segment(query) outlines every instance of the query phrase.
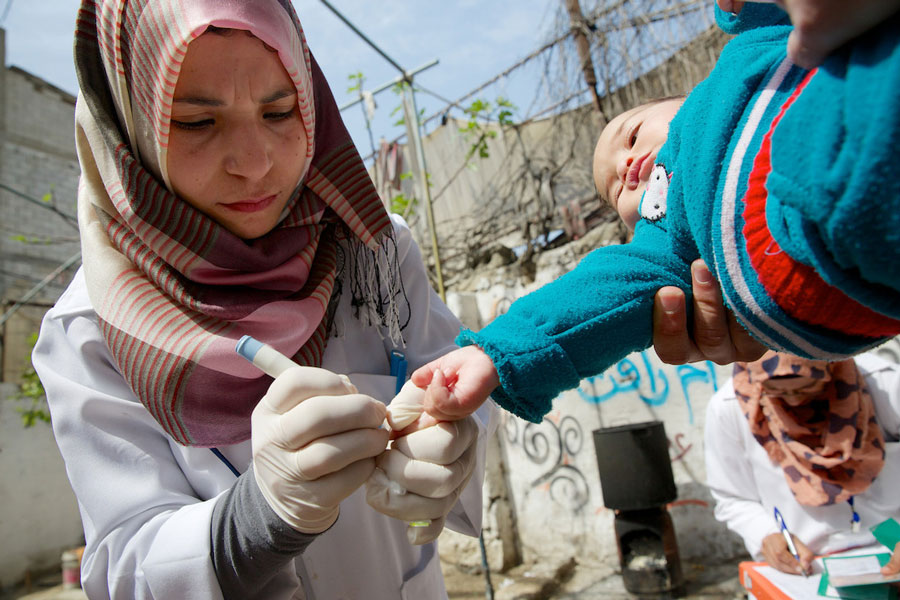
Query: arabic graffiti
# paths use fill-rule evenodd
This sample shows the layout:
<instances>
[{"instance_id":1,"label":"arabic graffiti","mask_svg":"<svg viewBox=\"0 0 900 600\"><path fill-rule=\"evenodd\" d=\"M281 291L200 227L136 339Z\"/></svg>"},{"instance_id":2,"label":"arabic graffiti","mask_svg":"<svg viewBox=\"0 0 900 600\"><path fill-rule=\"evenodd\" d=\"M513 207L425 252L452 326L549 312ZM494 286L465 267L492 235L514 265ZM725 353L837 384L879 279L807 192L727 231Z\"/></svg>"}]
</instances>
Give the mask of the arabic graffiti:
<instances>
[{"instance_id":1,"label":"arabic graffiti","mask_svg":"<svg viewBox=\"0 0 900 600\"><path fill-rule=\"evenodd\" d=\"M667 439L670 450L675 454L670 454L671 461L675 462L683 459L693 446L693 443L684 444L685 433L679 432L674 437L674 443L671 439Z\"/></svg>"},{"instance_id":2,"label":"arabic graffiti","mask_svg":"<svg viewBox=\"0 0 900 600\"><path fill-rule=\"evenodd\" d=\"M558 424L548 417L540 424L529 423L507 415L504 425L507 441L514 446L520 446L525 455L531 462L544 468L544 472L530 483L532 488L543 488L548 491L551 499L577 513L581 511L589 502L590 492L586 478L579 468L573 464L573 459L583 448L585 436L577 419L570 416L563 417Z\"/></svg>"},{"instance_id":3,"label":"arabic graffiti","mask_svg":"<svg viewBox=\"0 0 900 600\"><path fill-rule=\"evenodd\" d=\"M635 361L631 357L623 359L605 373L584 379L577 391L581 398L590 403L599 404L626 393L636 393L641 400L651 406L661 406L669 400L670 394L669 374L662 368L654 369L646 351L639 353L639 360ZM689 423L693 424L694 420L689 388L693 384L710 384L714 393L718 388L714 364L710 360L696 365L680 365L674 369L681 390L686 403Z\"/></svg>"}]
</instances>

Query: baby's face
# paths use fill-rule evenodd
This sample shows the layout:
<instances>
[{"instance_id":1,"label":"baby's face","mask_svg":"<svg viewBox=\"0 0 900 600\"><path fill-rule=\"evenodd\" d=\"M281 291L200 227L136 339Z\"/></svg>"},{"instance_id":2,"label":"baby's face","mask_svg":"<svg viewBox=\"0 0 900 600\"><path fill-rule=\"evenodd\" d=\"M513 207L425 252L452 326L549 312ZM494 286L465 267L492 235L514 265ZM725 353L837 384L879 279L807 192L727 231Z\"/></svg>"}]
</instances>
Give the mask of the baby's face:
<instances>
[{"instance_id":1,"label":"baby's face","mask_svg":"<svg viewBox=\"0 0 900 600\"><path fill-rule=\"evenodd\" d=\"M594 153L593 166L594 181L599 195L613 207L629 229L633 230L639 219L638 211L641 198L648 181L659 150L666 140L669 123L675 115L683 102L683 98L678 98L639 106L619 115L610 121L600 134Z\"/></svg>"}]
</instances>

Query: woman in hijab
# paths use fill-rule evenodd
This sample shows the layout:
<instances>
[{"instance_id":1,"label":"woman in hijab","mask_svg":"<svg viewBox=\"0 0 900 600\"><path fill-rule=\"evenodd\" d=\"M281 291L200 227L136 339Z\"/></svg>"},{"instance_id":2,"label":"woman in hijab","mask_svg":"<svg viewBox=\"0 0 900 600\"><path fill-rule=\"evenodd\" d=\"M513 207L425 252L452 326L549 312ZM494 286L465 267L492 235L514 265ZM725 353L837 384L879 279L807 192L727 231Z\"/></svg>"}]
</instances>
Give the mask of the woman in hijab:
<instances>
[{"instance_id":1,"label":"woman in hijab","mask_svg":"<svg viewBox=\"0 0 900 600\"><path fill-rule=\"evenodd\" d=\"M80 507L86 540L81 583L91 598L446 598L434 541L444 525L475 536L481 527L484 441L494 425L492 408L466 422L408 429L387 450L386 407L406 373L391 374L392 354L416 367L448 351L460 324L431 291L421 257L404 222L387 214L344 127L326 81L307 47L299 21L289 0L84 0L78 15L74 54L80 89L76 110L77 150L82 171L78 203L84 267L46 318L32 359L46 389L55 435ZM299 363L273 380L235 353L235 343L245 334L267 343Z\"/></svg>"},{"instance_id":2,"label":"woman in hijab","mask_svg":"<svg viewBox=\"0 0 900 600\"><path fill-rule=\"evenodd\" d=\"M890 518L900 518L900 378L900 366L870 353L840 362L813 361L770 350L754 363L735 363L733 379L713 396L706 411L705 452L708 485L716 502L715 517L741 536L748 551L753 557L787 573L809 572L813 556L876 543L868 528ZM800 561L793 557L774 517L776 507L793 536Z\"/></svg>"}]
</instances>

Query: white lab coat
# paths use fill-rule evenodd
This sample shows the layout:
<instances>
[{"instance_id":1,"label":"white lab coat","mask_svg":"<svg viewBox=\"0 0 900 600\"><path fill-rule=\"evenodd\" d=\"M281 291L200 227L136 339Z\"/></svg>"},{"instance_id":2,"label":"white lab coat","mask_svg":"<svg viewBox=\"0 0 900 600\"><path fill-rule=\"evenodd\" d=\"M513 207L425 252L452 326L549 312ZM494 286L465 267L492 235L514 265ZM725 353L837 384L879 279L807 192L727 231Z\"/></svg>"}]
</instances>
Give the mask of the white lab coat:
<instances>
[{"instance_id":1,"label":"white lab coat","mask_svg":"<svg viewBox=\"0 0 900 600\"><path fill-rule=\"evenodd\" d=\"M48 396L54 430L82 516L87 544L82 565L82 584L90 598L216 599L222 597L210 556L210 522L216 498L231 486L237 477L209 449L180 446L167 436L122 379L102 338L96 316L89 303L83 275L80 271L54 308L46 315L33 359ZM406 524L377 513L367 505L363 487L342 503L340 516L335 525L316 539L296 561L277 575L264 592L266 598L362 599L379 600L447 598L435 545L412 546L406 542ZM404 332L410 371L451 349L461 324L431 290L418 250L404 222L394 219L403 280L413 316ZM393 396L396 380L388 375L391 343L377 328L363 326L352 315L348 294L342 298L335 317L343 336L329 340L322 367L349 375L360 390L388 403ZM471 481L445 522L448 528L475 536L481 529L485 441L495 428L497 408L489 401L476 414L480 421L479 443L481 451ZM241 473L251 465L250 441L218 449Z\"/></svg>"},{"instance_id":2,"label":"white lab coat","mask_svg":"<svg viewBox=\"0 0 900 600\"><path fill-rule=\"evenodd\" d=\"M800 506L791 493L782 470L754 438L737 402L731 380L713 396L707 408L705 430L705 455L708 485L716 502L715 516L742 538L749 553L757 560L762 560L761 543L766 536L780 531L774 520L774 507L779 509L789 530L816 554L821 554L876 543L868 528L890 517L900 519L900 378L900 367L873 354L856 356L857 365L872 394L877 419L886 438L886 455L884 467L870 487L854 498L854 506L860 517L859 533L851 532L852 509L847 502L819 507Z\"/></svg>"}]
</instances>

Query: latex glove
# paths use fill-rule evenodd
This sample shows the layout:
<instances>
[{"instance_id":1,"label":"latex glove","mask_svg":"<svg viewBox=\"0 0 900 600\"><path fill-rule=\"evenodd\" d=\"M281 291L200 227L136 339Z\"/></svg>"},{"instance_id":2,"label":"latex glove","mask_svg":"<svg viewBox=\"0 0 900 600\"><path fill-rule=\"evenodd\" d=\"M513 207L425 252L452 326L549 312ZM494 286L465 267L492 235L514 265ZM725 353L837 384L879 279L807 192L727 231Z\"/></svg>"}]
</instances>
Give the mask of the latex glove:
<instances>
[{"instance_id":1,"label":"latex glove","mask_svg":"<svg viewBox=\"0 0 900 600\"><path fill-rule=\"evenodd\" d=\"M810 573L812 562L815 557L814 553L802 542L796 536L792 538L800 558L800 562L791 554L783 534L779 532L770 534L763 539L761 549L765 561L771 566L785 573L796 574Z\"/></svg>"},{"instance_id":2,"label":"latex glove","mask_svg":"<svg viewBox=\"0 0 900 600\"><path fill-rule=\"evenodd\" d=\"M252 414L252 448L255 479L269 505L279 517L294 528L305 533L318 533L329 528L339 516L339 503L363 484L375 469L375 458L385 450L388 439L388 430L381 428L386 412L384 404L368 396L360 394L347 378L320 368L298 366L287 370L275 380Z\"/></svg>"},{"instance_id":3,"label":"latex glove","mask_svg":"<svg viewBox=\"0 0 900 600\"><path fill-rule=\"evenodd\" d=\"M387 408L387 417L388 423L394 431L401 431L417 420L423 412L424 406L425 390L417 386L411 381L407 381L403 386L400 391L391 401Z\"/></svg>"},{"instance_id":4,"label":"latex glove","mask_svg":"<svg viewBox=\"0 0 900 600\"><path fill-rule=\"evenodd\" d=\"M406 530L409 541L414 544L424 544L437 538L443 528L445 518L456 502L471 477L477 458L478 424L473 416L461 420L441 423L407 434L393 441L390 449L377 458L377 467L367 483L367 501L373 508L386 515L406 521L432 521L427 527L411 526Z\"/></svg>"}]
</instances>

